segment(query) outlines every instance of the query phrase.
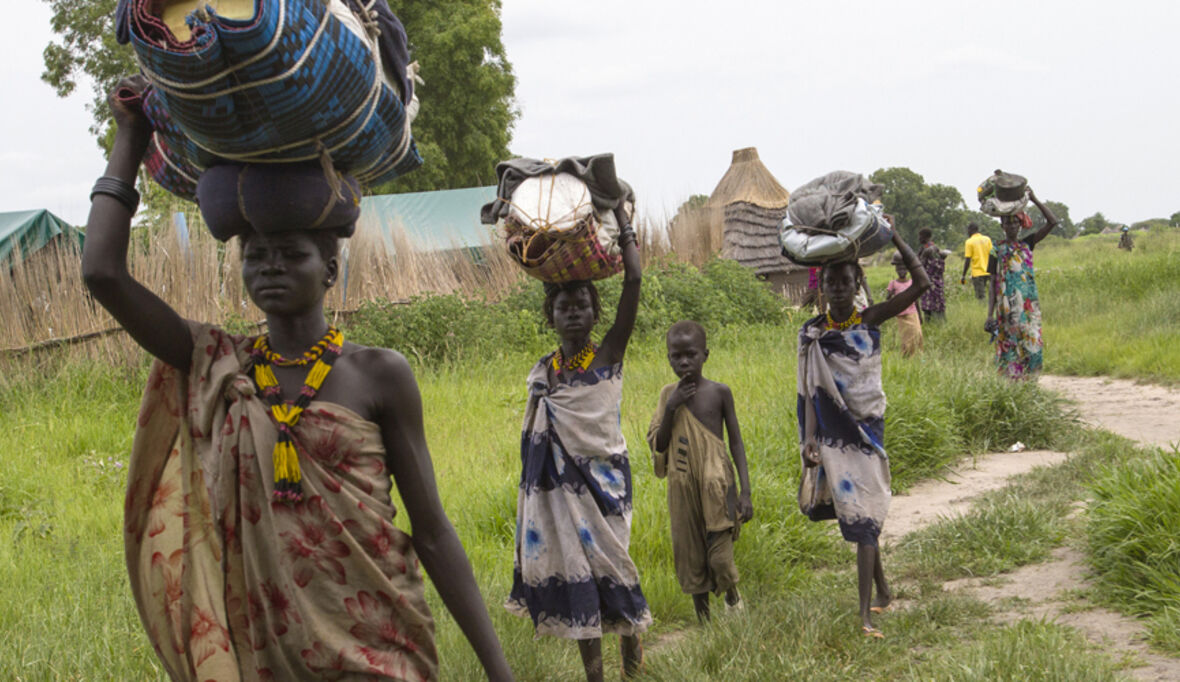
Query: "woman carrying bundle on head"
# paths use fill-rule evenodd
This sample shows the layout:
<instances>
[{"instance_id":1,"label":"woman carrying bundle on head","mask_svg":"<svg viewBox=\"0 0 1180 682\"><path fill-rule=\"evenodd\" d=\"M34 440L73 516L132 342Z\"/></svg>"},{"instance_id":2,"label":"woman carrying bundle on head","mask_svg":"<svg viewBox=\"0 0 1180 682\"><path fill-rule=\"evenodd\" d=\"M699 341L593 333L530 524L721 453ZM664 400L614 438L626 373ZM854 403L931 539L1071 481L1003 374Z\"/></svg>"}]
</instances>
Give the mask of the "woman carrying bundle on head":
<instances>
[{"instance_id":1,"label":"woman carrying bundle on head","mask_svg":"<svg viewBox=\"0 0 1180 682\"><path fill-rule=\"evenodd\" d=\"M857 312L853 298L863 279L863 273L856 261L842 260L824 265L820 278L821 289L828 302L828 310L805 323L799 334L797 383L798 387L797 413L802 451L803 472L799 490L799 509L812 520L837 519L844 539L857 545L859 612L864 636L878 638L884 636L871 622L871 613L885 609L893 598L884 575L877 541L891 500L889 463L883 444L885 397L881 381L880 324L911 306L929 287L929 279L914 253L895 231L891 236L914 283L887 300ZM877 589L877 599L872 598L874 583Z\"/></svg>"},{"instance_id":2,"label":"woman carrying bundle on head","mask_svg":"<svg viewBox=\"0 0 1180 682\"><path fill-rule=\"evenodd\" d=\"M185 320L168 304L131 277L126 265L130 221L139 200L133 185L153 131L141 111L111 97L117 131L105 176L95 184L82 266L87 287L139 345L156 357L142 404L130 464L125 523L126 559L138 611L162 664L173 680L328 679L437 680L438 659L419 559L492 680L512 678L459 539L442 508L423 431L421 398L409 363L397 352L351 344L324 319L323 297L337 279L337 236L351 234L359 209L355 180L319 176L317 185L296 167L215 167L200 178L214 184L201 208L214 234L239 230L244 288L266 316L268 333L258 336L235 336L213 325ZM392 525L391 483L397 486L413 527L412 538ZM144 81L130 78L117 87L140 93ZM316 208L302 202L317 195L326 198Z\"/></svg>"},{"instance_id":3,"label":"woman carrying bundle on head","mask_svg":"<svg viewBox=\"0 0 1180 682\"><path fill-rule=\"evenodd\" d=\"M621 228L618 238L623 267L623 285L613 325L596 345L590 336L601 309L595 284L584 280L545 284L544 314L558 336L558 349L540 359L528 376L529 394L522 436L522 471L518 501L514 580L507 607L514 614L531 617L537 633L577 640L588 681L603 680L601 641L603 633L619 634L624 677L635 675L643 659L639 635L651 624L651 616L639 584L639 574L629 554L632 495L630 461L620 422L623 358L637 317L642 273L635 235L621 204L613 213Z\"/></svg>"},{"instance_id":4,"label":"woman carrying bundle on head","mask_svg":"<svg viewBox=\"0 0 1180 682\"><path fill-rule=\"evenodd\" d=\"M1026 196L1041 212L1045 219L1045 225L1038 231L1019 239L1020 230L1032 227L1031 218L1023 211L1001 216L1001 227L1006 238L994 246L989 261L989 273L993 282L989 294L989 307L985 329L996 332L996 362L1000 374L1014 380L1036 378L1043 366L1043 344L1041 330L1041 315L1033 262L1033 248L1059 224L1050 208L1040 201L1029 186Z\"/></svg>"}]
</instances>

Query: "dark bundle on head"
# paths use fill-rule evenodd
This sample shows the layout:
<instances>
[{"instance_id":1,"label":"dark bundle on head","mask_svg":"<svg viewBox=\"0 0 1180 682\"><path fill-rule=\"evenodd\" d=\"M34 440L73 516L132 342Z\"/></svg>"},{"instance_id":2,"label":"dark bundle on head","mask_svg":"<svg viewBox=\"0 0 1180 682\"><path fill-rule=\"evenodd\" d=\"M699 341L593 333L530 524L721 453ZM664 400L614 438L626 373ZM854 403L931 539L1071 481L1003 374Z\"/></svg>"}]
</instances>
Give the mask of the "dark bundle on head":
<instances>
[{"instance_id":1,"label":"dark bundle on head","mask_svg":"<svg viewBox=\"0 0 1180 682\"><path fill-rule=\"evenodd\" d=\"M211 167L202 174L197 186L197 201L206 224L215 238L225 241L234 236L256 232L271 233L307 230L330 232L337 237L349 237L354 233L360 213L361 189L356 179L325 168L319 162L295 164L227 164Z\"/></svg>"},{"instance_id":2,"label":"dark bundle on head","mask_svg":"<svg viewBox=\"0 0 1180 682\"><path fill-rule=\"evenodd\" d=\"M699 343L702 348L707 347L707 336L704 327L696 321L688 320L683 320L675 323L670 327L666 335L666 340L682 336L691 338Z\"/></svg>"},{"instance_id":3,"label":"dark bundle on head","mask_svg":"<svg viewBox=\"0 0 1180 682\"><path fill-rule=\"evenodd\" d=\"M928 228L921 228L918 233L919 242L924 243L929 242L932 238L933 235L931 230Z\"/></svg>"},{"instance_id":4,"label":"dark bundle on head","mask_svg":"<svg viewBox=\"0 0 1180 682\"><path fill-rule=\"evenodd\" d=\"M896 252L892 255L890 263L895 266L898 265L903 264L903 258L901 252Z\"/></svg>"},{"instance_id":5,"label":"dark bundle on head","mask_svg":"<svg viewBox=\"0 0 1180 682\"><path fill-rule=\"evenodd\" d=\"M547 321L552 324L554 320L554 308L557 297L562 293L572 293L585 288L589 293L595 321L599 319L601 311L601 306L597 288L591 280L575 280L567 282L559 283L543 282L545 294L544 307L544 313Z\"/></svg>"}]
</instances>

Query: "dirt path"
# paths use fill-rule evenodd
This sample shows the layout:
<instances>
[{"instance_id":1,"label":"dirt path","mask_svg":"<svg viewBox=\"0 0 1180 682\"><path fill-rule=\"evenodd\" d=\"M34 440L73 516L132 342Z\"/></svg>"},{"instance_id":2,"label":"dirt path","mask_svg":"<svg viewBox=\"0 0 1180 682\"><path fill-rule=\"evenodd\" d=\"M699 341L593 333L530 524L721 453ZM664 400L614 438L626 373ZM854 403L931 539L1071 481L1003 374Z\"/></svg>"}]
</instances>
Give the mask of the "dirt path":
<instances>
[{"instance_id":1,"label":"dirt path","mask_svg":"<svg viewBox=\"0 0 1180 682\"><path fill-rule=\"evenodd\" d=\"M1075 402L1084 420L1095 425L1145 444L1166 447L1180 441L1180 391L1148 384L1138 384L1132 381L1099 377L1070 377L1047 375L1040 379L1040 386L1059 393Z\"/></svg>"},{"instance_id":2,"label":"dirt path","mask_svg":"<svg viewBox=\"0 0 1180 682\"><path fill-rule=\"evenodd\" d=\"M1128 672L1137 680L1180 680L1180 660L1150 652L1141 622L1108 610L1079 604L1077 592L1089 588L1083 554L1071 547L1060 547L1047 562L1022 567L995 580L968 579L946 582L944 589L965 592L996 607L998 620L1009 622L1027 618L1046 618L1079 629L1089 640L1117 658L1128 655L1137 666ZM1145 444L1165 447L1180 440L1180 391L1114 379L1044 376L1040 384L1074 402L1085 421ZM1010 477L1038 466L1055 464L1067 458L1062 452L1035 451L987 455L965 463L944 480L928 480L914 487L908 495L894 497L883 539L892 542L943 517L964 513L976 495L1005 486Z\"/></svg>"},{"instance_id":3,"label":"dirt path","mask_svg":"<svg viewBox=\"0 0 1180 682\"><path fill-rule=\"evenodd\" d=\"M957 516L967 511L973 499L983 493L1006 486L1010 477L1029 471L1038 466L1050 466L1065 460L1068 454L1051 451L1023 451L989 454L961 462L945 478L925 480L914 486L907 494L895 496L891 502L887 520L880 539L887 543L894 542L909 533L932 523L942 517Z\"/></svg>"}]
</instances>

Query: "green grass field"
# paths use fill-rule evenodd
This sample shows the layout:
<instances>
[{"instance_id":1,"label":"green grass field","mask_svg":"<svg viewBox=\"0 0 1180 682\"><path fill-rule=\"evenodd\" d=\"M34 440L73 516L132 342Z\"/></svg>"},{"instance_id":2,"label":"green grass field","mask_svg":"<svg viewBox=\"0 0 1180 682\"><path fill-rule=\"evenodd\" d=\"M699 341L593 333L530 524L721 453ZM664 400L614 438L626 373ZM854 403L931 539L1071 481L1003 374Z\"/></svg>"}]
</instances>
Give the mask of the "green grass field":
<instances>
[{"instance_id":1,"label":"green grass field","mask_svg":"<svg viewBox=\"0 0 1180 682\"><path fill-rule=\"evenodd\" d=\"M916 607L882 617L886 642L867 642L857 635L854 560L831 524L810 524L797 512L798 449L795 422L795 337L803 316L786 314L770 324L738 320L710 329L711 356L705 374L732 386L750 460L755 516L736 547L748 609L699 627L674 578L663 483L653 477L643 437L660 388L674 378L665 361L659 325L683 312L693 287L672 276L657 278L660 296L645 291L645 311L651 318L628 352L622 423L633 457L635 492L632 549L655 620L645 679L835 679L855 676L882 679L1114 679L1117 663L1090 650L1075 631L1045 622L987 625L988 606L932 588L934 578L996 573L1040 558L1064 537L1064 512L1114 443L1083 441L1063 405L1034 385L1005 383L995 376L982 324L985 308L954 284L947 323L926 329L926 350L918 360L901 360L892 326L886 325L884 385L888 394L887 443L898 491L965 455L1003 448L1019 439L1031 447L1078 447L1095 451L1045 480L1028 478L1029 494L997 495L983 502L957 527L934 526L886 557L886 568ZM152 679L162 677L140 625L126 583L121 536L122 488L144 370L120 372L68 364L5 376L0 403L0 675L6 679ZM525 333L523 341L454 354L444 348L417 364L428 432L443 500L470 556L494 622L519 680L580 679L576 648L566 641L534 640L530 622L509 616L500 606L510 586L524 378L544 341L534 337L536 317L518 315L496 333ZM1048 370L1180 381L1177 256L1180 237L1170 234L1140 237L1136 253L1126 255L1101 239L1047 244L1038 251ZM433 592L444 680L480 680L478 662ZM1110 331L1144 324L1145 315L1164 321L1135 336ZM874 267L868 274L878 292L892 270ZM619 667L613 639L608 639L607 671ZM1113 272L1090 284L1083 270ZM1141 345L1123 343L1125 337L1156 339ZM722 316L720 307L698 314ZM1166 609L1159 618L1180 618Z\"/></svg>"}]
</instances>

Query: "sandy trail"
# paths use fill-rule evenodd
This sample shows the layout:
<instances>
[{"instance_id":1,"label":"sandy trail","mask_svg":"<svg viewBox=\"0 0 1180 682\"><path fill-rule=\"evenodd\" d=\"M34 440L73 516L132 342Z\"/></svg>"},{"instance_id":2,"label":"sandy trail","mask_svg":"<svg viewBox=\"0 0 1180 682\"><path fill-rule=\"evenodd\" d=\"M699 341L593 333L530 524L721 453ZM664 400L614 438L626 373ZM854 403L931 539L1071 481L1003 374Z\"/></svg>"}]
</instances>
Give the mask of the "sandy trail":
<instances>
[{"instance_id":1,"label":"sandy trail","mask_svg":"<svg viewBox=\"0 0 1180 682\"><path fill-rule=\"evenodd\" d=\"M1089 588L1084 557L1076 548L1060 547L1047 562L1024 566L995 580L967 579L946 582L944 589L965 592L996 607L998 620L1009 622L1026 618L1047 619L1079 629L1089 640L1117 658L1129 655L1137 666L1128 672L1135 680L1180 680L1180 659L1155 654L1147 647L1142 622L1102 608L1079 608L1076 592ZM1116 379L1043 376L1040 384L1075 403L1084 421L1148 445L1166 447L1180 440L1180 391ZM1053 465L1066 459L1066 454L1046 451L989 454L965 463L944 480L928 480L914 487L909 494L894 497L883 539L894 542L908 533L924 527L943 517L963 514L977 495L1005 486L1010 477L1041 465Z\"/></svg>"},{"instance_id":2,"label":"sandy trail","mask_svg":"<svg viewBox=\"0 0 1180 682\"><path fill-rule=\"evenodd\" d=\"M1153 653L1145 642L1144 628L1139 621L1100 607L1080 609L1076 591L1088 589L1089 583L1085 577L1088 571L1083 554L1073 547L1060 547L1053 551L1051 559L1043 563L1027 565L1003 576L1000 581L974 578L951 581L942 586L947 591L965 591L974 597L997 607L996 618L1003 622L1013 622L1027 618L1035 620L1046 619L1078 629L1092 642L1116 658L1128 656L1136 667L1128 671L1135 680L1155 681L1180 681L1180 659Z\"/></svg>"},{"instance_id":3,"label":"sandy trail","mask_svg":"<svg viewBox=\"0 0 1180 682\"><path fill-rule=\"evenodd\" d=\"M942 479L929 479L916 484L907 494L895 496L891 502L887 520L881 535L882 542L894 542L909 533L931 524L940 518L957 516L967 511L974 498L986 492L1007 486L1010 478L1039 466L1051 466L1065 460L1069 455L1060 452L1037 450L1033 451L994 453L963 461Z\"/></svg>"},{"instance_id":4,"label":"sandy trail","mask_svg":"<svg viewBox=\"0 0 1180 682\"><path fill-rule=\"evenodd\" d=\"M1047 375L1040 379L1040 386L1061 394L1075 403L1085 421L1146 445L1167 447L1180 441L1180 391L1150 384L1139 384L1132 381L1099 377L1070 377Z\"/></svg>"}]
</instances>

